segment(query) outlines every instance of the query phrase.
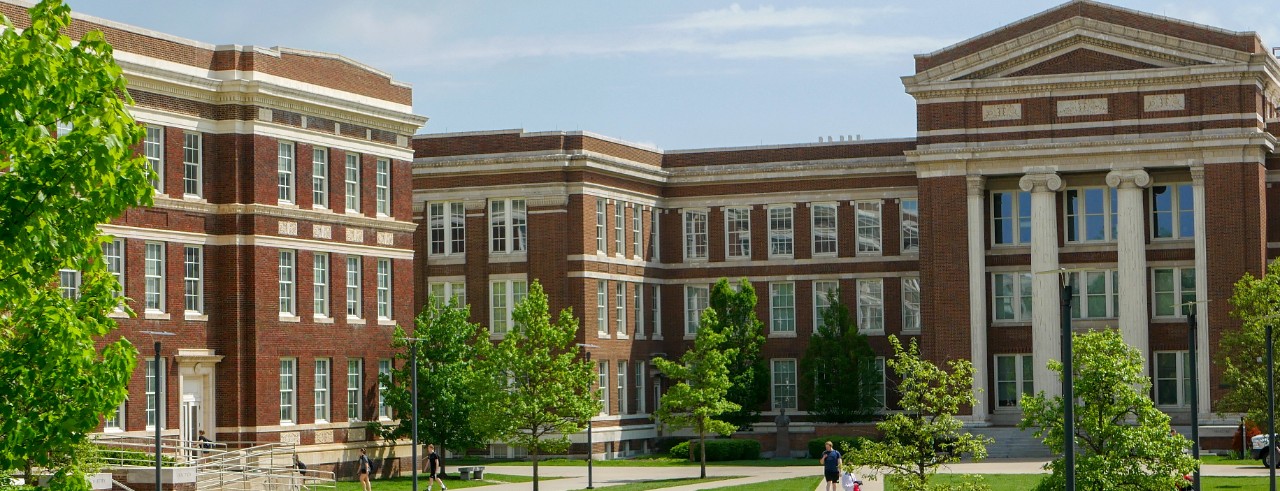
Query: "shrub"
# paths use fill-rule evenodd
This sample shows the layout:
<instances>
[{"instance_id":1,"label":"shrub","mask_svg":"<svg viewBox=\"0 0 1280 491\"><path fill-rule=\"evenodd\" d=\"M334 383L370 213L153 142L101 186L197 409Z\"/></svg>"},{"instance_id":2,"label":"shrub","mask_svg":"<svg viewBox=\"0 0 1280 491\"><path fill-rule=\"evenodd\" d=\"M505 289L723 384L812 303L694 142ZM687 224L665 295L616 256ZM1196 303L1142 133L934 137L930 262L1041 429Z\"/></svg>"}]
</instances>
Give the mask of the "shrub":
<instances>
[{"instance_id":1,"label":"shrub","mask_svg":"<svg viewBox=\"0 0 1280 491\"><path fill-rule=\"evenodd\" d=\"M825 442L831 441L834 448L842 453L846 453L846 447L851 448L861 448L864 442L870 440L866 437L852 436L831 436L812 439L807 444L809 457L814 459L821 458L822 453L825 449Z\"/></svg>"},{"instance_id":2,"label":"shrub","mask_svg":"<svg viewBox=\"0 0 1280 491\"><path fill-rule=\"evenodd\" d=\"M688 440L687 438L679 437L671 437L660 437L655 440L655 452L659 454L666 453L670 453L675 446Z\"/></svg>"},{"instance_id":3,"label":"shrub","mask_svg":"<svg viewBox=\"0 0 1280 491\"><path fill-rule=\"evenodd\" d=\"M1261 431L1253 422L1248 422L1247 428L1245 434L1242 435L1239 426L1237 426L1232 439L1231 448L1234 453L1242 453L1242 448L1246 442L1250 441L1252 437L1263 433Z\"/></svg>"},{"instance_id":4,"label":"shrub","mask_svg":"<svg viewBox=\"0 0 1280 491\"><path fill-rule=\"evenodd\" d=\"M713 439L707 441L706 453L707 461L756 460L760 458L761 446L759 441L748 439ZM697 441L687 441L678 444L669 451L673 458L689 458L692 450L692 461L700 460L700 449Z\"/></svg>"}]
</instances>

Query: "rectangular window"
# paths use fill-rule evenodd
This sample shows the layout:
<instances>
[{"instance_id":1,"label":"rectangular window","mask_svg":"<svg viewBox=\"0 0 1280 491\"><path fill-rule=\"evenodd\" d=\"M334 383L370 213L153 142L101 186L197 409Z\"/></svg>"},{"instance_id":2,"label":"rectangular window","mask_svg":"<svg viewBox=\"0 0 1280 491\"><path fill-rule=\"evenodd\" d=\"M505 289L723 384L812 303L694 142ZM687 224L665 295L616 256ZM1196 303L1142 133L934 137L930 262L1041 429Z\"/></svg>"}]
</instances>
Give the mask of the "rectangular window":
<instances>
[{"instance_id":1,"label":"rectangular window","mask_svg":"<svg viewBox=\"0 0 1280 491\"><path fill-rule=\"evenodd\" d=\"M609 363L606 361L598 361L598 388L600 396L601 410L601 414L609 414L610 407L609 404Z\"/></svg>"},{"instance_id":2,"label":"rectangular window","mask_svg":"<svg viewBox=\"0 0 1280 491\"><path fill-rule=\"evenodd\" d=\"M388 259L377 259L376 279L377 309L378 318L382 320L388 320L392 318L392 282L391 261Z\"/></svg>"},{"instance_id":3,"label":"rectangular window","mask_svg":"<svg viewBox=\"0 0 1280 491\"><path fill-rule=\"evenodd\" d=\"M634 334L638 339L645 337L644 328L645 323L644 312L644 285L640 283L634 283L632 293L632 322L634 326Z\"/></svg>"},{"instance_id":4,"label":"rectangular window","mask_svg":"<svg viewBox=\"0 0 1280 491\"><path fill-rule=\"evenodd\" d=\"M813 204L812 209L812 227L813 255L835 255L837 251L837 207L833 202L826 204Z\"/></svg>"},{"instance_id":5,"label":"rectangular window","mask_svg":"<svg viewBox=\"0 0 1280 491\"><path fill-rule=\"evenodd\" d=\"M1021 192L1004 191L992 193L992 219L993 245L1029 245L1031 240L1031 198L1029 192Z\"/></svg>"},{"instance_id":6,"label":"rectangular window","mask_svg":"<svg viewBox=\"0 0 1280 491\"><path fill-rule=\"evenodd\" d=\"M1097 187L1091 188L1067 189L1064 194L1065 214L1065 231L1066 241L1074 243L1115 241L1117 231L1117 201L1115 188Z\"/></svg>"},{"instance_id":7,"label":"rectangular window","mask_svg":"<svg viewBox=\"0 0 1280 491\"><path fill-rule=\"evenodd\" d=\"M878 254L882 251L881 233L881 203L877 201L857 201L855 205L857 240L857 253Z\"/></svg>"},{"instance_id":8,"label":"rectangular window","mask_svg":"<svg viewBox=\"0 0 1280 491\"><path fill-rule=\"evenodd\" d=\"M1030 273L994 273L993 278L993 318L998 321L1030 322L1032 309L1032 278Z\"/></svg>"},{"instance_id":9,"label":"rectangular window","mask_svg":"<svg viewBox=\"0 0 1280 491\"><path fill-rule=\"evenodd\" d=\"M430 250L430 254L434 256L445 256L457 254L462 254L465 250L465 209L462 202L433 202L428 205L428 214Z\"/></svg>"},{"instance_id":10,"label":"rectangular window","mask_svg":"<svg viewBox=\"0 0 1280 491\"><path fill-rule=\"evenodd\" d=\"M725 217L727 257L732 258L750 258L751 254L750 221L750 208L724 208Z\"/></svg>"},{"instance_id":11,"label":"rectangular window","mask_svg":"<svg viewBox=\"0 0 1280 491\"><path fill-rule=\"evenodd\" d=\"M279 253L279 276L278 280L279 290L279 314L291 316L296 314L295 303L295 266L296 252L291 250L281 250Z\"/></svg>"},{"instance_id":12,"label":"rectangular window","mask_svg":"<svg viewBox=\"0 0 1280 491\"><path fill-rule=\"evenodd\" d=\"M651 286L650 318L649 321L653 338L658 339L662 339L661 324L661 292L659 284Z\"/></svg>"},{"instance_id":13,"label":"rectangular window","mask_svg":"<svg viewBox=\"0 0 1280 491\"><path fill-rule=\"evenodd\" d=\"M1021 398L1025 394L1034 394L1034 384L1033 375L1034 365L1032 355L1028 354L995 355L995 372L997 399L997 408L1010 408L1019 407Z\"/></svg>"},{"instance_id":14,"label":"rectangular window","mask_svg":"<svg viewBox=\"0 0 1280 491\"><path fill-rule=\"evenodd\" d=\"M377 407L379 420L390 420L392 417L392 410L386 403L385 398L386 390L391 382L392 372L392 361L388 359L378 360L378 369L379 375L377 389Z\"/></svg>"},{"instance_id":15,"label":"rectangular window","mask_svg":"<svg viewBox=\"0 0 1280 491\"><path fill-rule=\"evenodd\" d=\"M1155 403L1160 406L1185 406L1190 404L1190 397L1194 396L1190 389L1190 360L1188 351L1155 352Z\"/></svg>"},{"instance_id":16,"label":"rectangular window","mask_svg":"<svg viewBox=\"0 0 1280 491\"><path fill-rule=\"evenodd\" d=\"M865 333L884 333L883 281L879 279L868 279L866 280L857 280L857 292L858 330Z\"/></svg>"},{"instance_id":17,"label":"rectangular window","mask_svg":"<svg viewBox=\"0 0 1280 491\"><path fill-rule=\"evenodd\" d=\"M877 376L873 376L872 386L870 389L879 407L883 408L886 407L886 382L885 357L875 357L873 364L873 369Z\"/></svg>"},{"instance_id":18,"label":"rectangular window","mask_svg":"<svg viewBox=\"0 0 1280 491\"><path fill-rule=\"evenodd\" d=\"M621 255L625 256L625 248L624 241L625 235L624 231L625 219L625 204L621 202L615 202L614 207L614 238L615 254Z\"/></svg>"},{"instance_id":19,"label":"rectangular window","mask_svg":"<svg viewBox=\"0 0 1280 491\"><path fill-rule=\"evenodd\" d=\"M796 410L797 406L797 394L796 361L788 358L788 360L772 360L772 374L773 402L772 406L773 410L787 409Z\"/></svg>"},{"instance_id":20,"label":"rectangular window","mask_svg":"<svg viewBox=\"0 0 1280 491\"><path fill-rule=\"evenodd\" d=\"M604 336L608 331L608 289L607 280L597 280L597 319L598 333Z\"/></svg>"},{"instance_id":21,"label":"rectangular window","mask_svg":"<svg viewBox=\"0 0 1280 491\"><path fill-rule=\"evenodd\" d=\"M347 415L348 421L360 421L362 418L362 387L363 359L348 359L347 376Z\"/></svg>"},{"instance_id":22,"label":"rectangular window","mask_svg":"<svg viewBox=\"0 0 1280 491\"><path fill-rule=\"evenodd\" d=\"M320 208L325 208L329 207L328 194L329 154L327 148L313 148L312 191L313 189L313 207Z\"/></svg>"},{"instance_id":23,"label":"rectangular window","mask_svg":"<svg viewBox=\"0 0 1280 491\"><path fill-rule=\"evenodd\" d=\"M918 252L920 243L919 224L919 205L917 199L902 199L900 212L901 234L902 242L901 251L905 253L908 252Z\"/></svg>"},{"instance_id":24,"label":"rectangular window","mask_svg":"<svg viewBox=\"0 0 1280 491\"><path fill-rule=\"evenodd\" d=\"M685 245L684 255L686 260L707 259L708 241L707 212L703 211L685 210L683 216L684 221Z\"/></svg>"},{"instance_id":25,"label":"rectangular window","mask_svg":"<svg viewBox=\"0 0 1280 491\"><path fill-rule=\"evenodd\" d=\"M491 314L490 321L491 333L495 335L505 335L512 327L516 327L512 314L516 305L524 299L527 294L527 284L525 280L494 280L490 282L491 300Z\"/></svg>"},{"instance_id":26,"label":"rectangular window","mask_svg":"<svg viewBox=\"0 0 1280 491\"><path fill-rule=\"evenodd\" d=\"M814 297L813 301L814 309L813 317L814 321L814 331L816 332L825 324L824 315L825 311L831 306L830 295L838 291L838 281L815 281L813 284L813 293Z\"/></svg>"},{"instance_id":27,"label":"rectangular window","mask_svg":"<svg viewBox=\"0 0 1280 491\"><path fill-rule=\"evenodd\" d=\"M920 279L917 277L904 277L902 280L902 328L903 332L916 333L920 332L921 328L920 293Z\"/></svg>"},{"instance_id":28,"label":"rectangular window","mask_svg":"<svg viewBox=\"0 0 1280 491\"><path fill-rule=\"evenodd\" d=\"M770 283L770 334L794 334L796 330L795 321L795 283L787 282L785 283Z\"/></svg>"},{"instance_id":29,"label":"rectangular window","mask_svg":"<svg viewBox=\"0 0 1280 491\"><path fill-rule=\"evenodd\" d=\"M627 321L626 310L626 283L619 281L615 283L615 313L616 333L620 336L625 336L627 332L626 325Z\"/></svg>"},{"instance_id":30,"label":"rectangular window","mask_svg":"<svg viewBox=\"0 0 1280 491\"><path fill-rule=\"evenodd\" d=\"M78 299L81 282L81 274L78 270L70 269L63 269L59 271L59 287L62 297L68 299Z\"/></svg>"},{"instance_id":31,"label":"rectangular window","mask_svg":"<svg viewBox=\"0 0 1280 491\"><path fill-rule=\"evenodd\" d=\"M596 207L595 211L596 223L596 245L598 254L607 254L606 235L606 225L607 201L603 198L596 198Z\"/></svg>"},{"instance_id":32,"label":"rectangular window","mask_svg":"<svg viewBox=\"0 0 1280 491\"><path fill-rule=\"evenodd\" d=\"M198 133L184 133L184 174L183 178L185 195L198 197L202 196L202 135Z\"/></svg>"},{"instance_id":33,"label":"rectangular window","mask_svg":"<svg viewBox=\"0 0 1280 491\"><path fill-rule=\"evenodd\" d=\"M145 411L146 429L151 430L155 428L158 420L161 426L163 426L163 419L156 419L164 417L157 410L161 384L163 384L164 373L163 358L158 372L155 358L148 358L145 362L145 400L146 406Z\"/></svg>"},{"instance_id":34,"label":"rectangular window","mask_svg":"<svg viewBox=\"0 0 1280 491\"><path fill-rule=\"evenodd\" d=\"M440 305L447 305L447 302L452 302L457 306L461 307L466 305L465 282L436 282L429 284L429 295L432 301Z\"/></svg>"},{"instance_id":35,"label":"rectangular window","mask_svg":"<svg viewBox=\"0 0 1280 491\"><path fill-rule=\"evenodd\" d=\"M1072 318L1083 319L1112 318L1118 317L1118 313L1115 309L1118 303L1118 297L1116 287L1118 278L1117 271L1090 271L1070 273L1070 282L1073 294L1072 308L1071 312Z\"/></svg>"},{"instance_id":36,"label":"rectangular window","mask_svg":"<svg viewBox=\"0 0 1280 491\"><path fill-rule=\"evenodd\" d=\"M617 390L618 414L628 414L627 381L627 375L629 372L628 361L618 361L616 374L617 382Z\"/></svg>"},{"instance_id":37,"label":"rectangular window","mask_svg":"<svg viewBox=\"0 0 1280 491\"><path fill-rule=\"evenodd\" d=\"M361 182L360 171L360 155L353 153L347 153L345 157L345 211L349 212L360 213L360 186Z\"/></svg>"},{"instance_id":38,"label":"rectangular window","mask_svg":"<svg viewBox=\"0 0 1280 491\"><path fill-rule=\"evenodd\" d=\"M635 380L636 406L633 412L635 414L646 414L646 386L645 382L647 375L646 362L642 361L635 361Z\"/></svg>"},{"instance_id":39,"label":"rectangular window","mask_svg":"<svg viewBox=\"0 0 1280 491\"><path fill-rule=\"evenodd\" d=\"M145 283L145 311L164 312L165 308L165 243L159 242L147 242L145 246L145 265L144 269Z\"/></svg>"},{"instance_id":40,"label":"rectangular window","mask_svg":"<svg viewBox=\"0 0 1280 491\"><path fill-rule=\"evenodd\" d=\"M329 317L329 255L326 253L314 253L313 258L313 315L320 317Z\"/></svg>"},{"instance_id":41,"label":"rectangular window","mask_svg":"<svg viewBox=\"0 0 1280 491\"><path fill-rule=\"evenodd\" d=\"M114 296L119 298L124 294L125 278L125 239L115 239L111 241L103 244L103 252L105 260L107 264L107 271L117 279L119 289L115 291ZM116 309L121 311L123 304Z\"/></svg>"},{"instance_id":42,"label":"rectangular window","mask_svg":"<svg viewBox=\"0 0 1280 491\"><path fill-rule=\"evenodd\" d=\"M522 253L526 251L527 231L527 222L526 203L524 199L497 199L489 201L489 209L491 252L498 253Z\"/></svg>"},{"instance_id":43,"label":"rectangular window","mask_svg":"<svg viewBox=\"0 0 1280 491\"><path fill-rule=\"evenodd\" d=\"M156 192L160 193L164 193L164 159L163 155L164 137L164 128L155 126L147 125L145 131L145 135L143 145L143 152L148 166L152 172L151 183Z\"/></svg>"},{"instance_id":44,"label":"rectangular window","mask_svg":"<svg viewBox=\"0 0 1280 491\"><path fill-rule=\"evenodd\" d=\"M282 358L280 361L279 382L280 400L280 422L283 424L291 424L296 421L295 414L295 407L296 401L295 397L296 385L295 360L291 358Z\"/></svg>"},{"instance_id":45,"label":"rectangular window","mask_svg":"<svg viewBox=\"0 0 1280 491\"><path fill-rule=\"evenodd\" d=\"M184 307L186 312L199 314L203 312L203 248L199 246L185 245L184 250Z\"/></svg>"},{"instance_id":46,"label":"rectangular window","mask_svg":"<svg viewBox=\"0 0 1280 491\"><path fill-rule=\"evenodd\" d=\"M659 247L659 222L660 212L658 208L652 208L650 218L651 218L650 231L650 242L649 249L650 251L649 260L657 262L660 262Z\"/></svg>"},{"instance_id":47,"label":"rectangular window","mask_svg":"<svg viewBox=\"0 0 1280 491\"><path fill-rule=\"evenodd\" d=\"M315 359L314 392L314 419L316 423L324 423L329 421L329 386L330 362L328 358Z\"/></svg>"},{"instance_id":48,"label":"rectangular window","mask_svg":"<svg viewBox=\"0 0 1280 491\"><path fill-rule=\"evenodd\" d=\"M1152 238L1161 238L1178 239L1194 238L1194 197L1192 184L1174 184L1176 185L1151 186Z\"/></svg>"},{"instance_id":49,"label":"rectangular window","mask_svg":"<svg viewBox=\"0 0 1280 491\"><path fill-rule=\"evenodd\" d=\"M126 421L125 402L121 402L121 405L117 406L116 410L105 416L104 421L104 432L115 432L124 431L125 427L124 422Z\"/></svg>"},{"instance_id":50,"label":"rectangular window","mask_svg":"<svg viewBox=\"0 0 1280 491\"><path fill-rule=\"evenodd\" d=\"M346 259L346 313L348 318L358 318L362 317L362 258L359 256L348 256Z\"/></svg>"},{"instance_id":51,"label":"rectangular window","mask_svg":"<svg viewBox=\"0 0 1280 491\"><path fill-rule=\"evenodd\" d=\"M388 216L391 214L390 209L390 203L391 199L390 190L390 161L387 159L377 159L375 166L375 208L378 216Z\"/></svg>"},{"instance_id":52,"label":"rectangular window","mask_svg":"<svg viewBox=\"0 0 1280 491\"><path fill-rule=\"evenodd\" d=\"M793 218L794 212L793 206L772 206L768 208L768 215L769 257L785 257L794 255L794 222Z\"/></svg>"},{"instance_id":53,"label":"rectangular window","mask_svg":"<svg viewBox=\"0 0 1280 491\"><path fill-rule=\"evenodd\" d=\"M294 184L295 186L294 175L295 166L294 157L294 144L290 142L279 142L278 149L278 201L284 203L294 203Z\"/></svg>"},{"instance_id":54,"label":"rectangular window","mask_svg":"<svg viewBox=\"0 0 1280 491\"><path fill-rule=\"evenodd\" d=\"M633 256L639 258L642 254L642 206L636 203L632 208L632 215L631 222L632 248Z\"/></svg>"},{"instance_id":55,"label":"rectangular window","mask_svg":"<svg viewBox=\"0 0 1280 491\"><path fill-rule=\"evenodd\" d=\"M700 324L700 319L702 312L708 308L709 302L709 286L685 285L685 304L686 308L685 319L685 332L686 336L691 336L695 335Z\"/></svg>"},{"instance_id":56,"label":"rectangular window","mask_svg":"<svg viewBox=\"0 0 1280 491\"><path fill-rule=\"evenodd\" d=\"M1152 281L1153 313L1155 317L1185 317L1190 311L1191 307L1183 304L1196 301L1196 276L1195 269L1190 267L1182 268L1156 268L1152 270Z\"/></svg>"}]
</instances>

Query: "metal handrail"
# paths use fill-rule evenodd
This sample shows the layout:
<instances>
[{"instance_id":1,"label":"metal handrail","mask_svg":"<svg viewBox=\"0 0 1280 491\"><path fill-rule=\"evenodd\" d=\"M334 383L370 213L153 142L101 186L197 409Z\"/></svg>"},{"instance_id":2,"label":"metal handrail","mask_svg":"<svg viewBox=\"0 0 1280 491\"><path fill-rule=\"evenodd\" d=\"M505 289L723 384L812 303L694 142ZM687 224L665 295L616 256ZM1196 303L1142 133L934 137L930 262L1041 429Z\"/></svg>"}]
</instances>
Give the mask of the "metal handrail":
<instances>
[{"instance_id":1,"label":"metal handrail","mask_svg":"<svg viewBox=\"0 0 1280 491\"><path fill-rule=\"evenodd\" d=\"M333 472L314 470L300 471L293 466L294 445L274 442L237 441L225 442L193 442L172 437L162 438L161 453L176 459L167 466L195 467L198 489L218 489L223 491L272 489L307 490L336 490L336 478ZM154 451L154 439L120 435L104 435L94 439L95 443L102 447L150 453ZM126 464L123 460L108 458L107 463Z\"/></svg>"}]
</instances>

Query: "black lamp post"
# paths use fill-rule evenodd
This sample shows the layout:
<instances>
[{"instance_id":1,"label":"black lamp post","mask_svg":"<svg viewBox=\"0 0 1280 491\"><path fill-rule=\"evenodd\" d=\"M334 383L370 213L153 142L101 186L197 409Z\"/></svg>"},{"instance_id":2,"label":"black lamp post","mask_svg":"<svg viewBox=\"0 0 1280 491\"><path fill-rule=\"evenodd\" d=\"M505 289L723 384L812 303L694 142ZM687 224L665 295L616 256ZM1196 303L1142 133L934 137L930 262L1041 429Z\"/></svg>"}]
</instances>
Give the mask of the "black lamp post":
<instances>
[{"instance_id":1,"label":"black lamp post","mask_svg":"<svg viewBox=\"0 0 1280 491\"><path fill-rule=\"evenodd\" d=\"M1188 329L1188 339L1190 372L1191 433L1193 456L1197 463L1193 476L1193 489L1197 491L1201 490L1199 427L1198 413L1199 408L1198 399L1197 352L1197 333L1196 306L1193 302L1187 315Z\"/></svg>"},{"instance_id":2,"label":"black lamp post","mask_svg":"<svg viewBox=\"0 0 1280 491\"><path fill-rule=\"evenodd\" d=\"M161 445L162 423L162 417L166 400L163 381L163 367L161 359L161 351L162 343L154 336L174 336L174 333L165 331L141 331L141 333L151 335L154 342L154 355L156 386L156 412L154 429L155 457L155 489L159 491L162 487L162 449Z\"/></svg>"},{"instance_id":3,"label":"black lamp post","mask_svg":"<svg viewBox=\"0 0 1280 491\"><path fill-rule=\"evenodd\" d=\"M593 482L593 454L592 425L593 417L589 417L587 423L586 431L587 449L588 485L586 489L594 489ZM592 344L577 343L576 346L583 348L587 348L589 350L584 350L586 360L589 364L591 360L591 354L589 348L596 348L600 347ZM608 390L603 385L599 390Z\"/></svg>"},{"instance_id":4,"label":"black lamp post","mask_svg":"<svg viewBox=\"0 0 1280 491\"><path fill-rule=\"evenodd\" d=\"M1064 271L1062 275L1061 309L1062 343L1061 341L1063 370L1062 385L1064 416L1064 455L1066 486L1067 491L1076 491L1075 483L1074 400L1073 379L1071 309L1072 291L1069 279L1071 274Z\"/></svg>"},{"instance_id":5,"label":"black lamp post","mask_svg":"<svg viewBox=\"0 0 1280 491\"><path fill-rule=\"evenodd\" d=\"M1277 462L1275 451L1276 447L1275 434L1275 392L1274 388L1275 380L1273 358L1273 331L1271 320L1267 320L1265 326L1266 348L1267 392L1268 406L1268 453L1270 457L1269 470L1269 485L1271 491L1276 491L1276 477L1275 466Z\"/></svg>"},{"instance_id":6,"label":"black lamp post","mask_svg":"<svg viewBox=\"0 0 1280 491\"><path fill-rule=\"evenodd\" d=\"M409 343L410 352L411 374L411 448L411 465L412 487L412 491L418 491L418 403L418 381L417 358L417 342L425 340L421 338L409 338L407 337L403 340Z\"/></svg>"}]
</instances>

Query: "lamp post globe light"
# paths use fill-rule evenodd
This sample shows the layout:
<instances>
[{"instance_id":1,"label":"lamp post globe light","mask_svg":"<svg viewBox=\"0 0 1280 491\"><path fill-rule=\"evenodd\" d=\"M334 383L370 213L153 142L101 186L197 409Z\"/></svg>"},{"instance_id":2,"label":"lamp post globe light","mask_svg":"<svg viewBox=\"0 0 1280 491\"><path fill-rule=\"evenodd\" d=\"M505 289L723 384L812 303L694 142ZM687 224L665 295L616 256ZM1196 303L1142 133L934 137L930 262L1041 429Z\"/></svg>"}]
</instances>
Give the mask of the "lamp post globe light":
<instances>
[{"instance_id":1,"label":"lamp post globe light","mask_svg":"<svg viewBox=\"0 0 1280 491\"><path fill-rule=\"evenodd\" d=\"M592 422L594 418L590 417L587 421L586 432L587 447L586 454L587 467L588 471L588 485L586 489L594 489L593 482L593 452L592 429ZM591 358L591 351L588 349L599 348L597 345L581 343L575 345L580 348L584 348L585 360L590 364ZM607 390L604 386L599 390Z\"/></svg>"},{"instance_id":2,"label":"lamp post globe light","mask_svg":"<svg viewBox=\"0 0 1280 491\"><path fill-rule=\"evenodd\" d=\"M164 390L166 385L162 383L163 366L161 360L161 353L162 343L156 336L174 336L175 333L164 331L139 331L152 337L154 344L154 357L157 400L154 430L155 458L155 489L159 491L162 486L162 449L161 442L162 424L161 424L164 405L166 398Z\"/></svg>"}]
</instances>

